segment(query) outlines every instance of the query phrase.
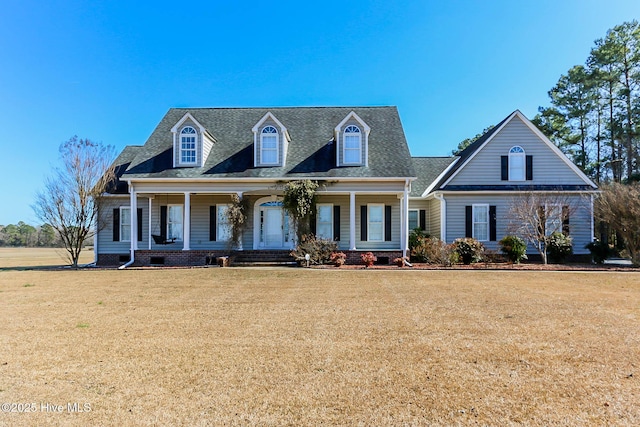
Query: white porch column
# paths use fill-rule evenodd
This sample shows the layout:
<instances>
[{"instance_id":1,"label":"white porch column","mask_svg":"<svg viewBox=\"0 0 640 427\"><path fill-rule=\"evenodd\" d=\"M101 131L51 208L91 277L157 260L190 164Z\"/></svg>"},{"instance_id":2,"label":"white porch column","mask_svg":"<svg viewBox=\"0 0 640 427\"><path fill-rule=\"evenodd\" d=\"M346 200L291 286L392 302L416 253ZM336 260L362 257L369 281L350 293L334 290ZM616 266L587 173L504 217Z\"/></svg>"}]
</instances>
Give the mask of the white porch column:
<instances>
[{"instance_id":1,"label":"white porch column","mask_svg":"<svg viewBox=\"0 0 640 427\"><path fill-rule=\"evenodd\" d=\"M130 230L131 250L134 251L138 249L137 236L138 225L137 222L137 194L134 188L133 184L131 184L130 189Z\"/></svg>"},{"instance_id":2,"label":"white porch column","mask_svg":"<svg viewBox=\"0 0 640 427\"><path fill-rule=\"evenodd\" d=\"M243 250L243 234L241 231L240 235L237 248L239 250ZM237 192L237 195L239 199L239 201L242 201L243 197L243 193L241 192Z\"/></svg>"},{"instance_id":3,"label":"white porch column","mask_svg":"<svg viewBox=\"0 0 640 427\"><path fill-rule=\"evenodd\" d=\"M409 256L409 182L405 186L403 198L403 210L402 214L404 219L402 232L403 236L403 256Z\"/></svg>"},{"instance_id":4,"label":"white porch column","mask_svg":"<svg viewBox=\"0 0 640 427\"><path fill-rule=\"evenodd\" d=\"M153 196L149 196L148 203L148 225L149 223L148 230L148 249L151 250L152 240L152 226L151 228L152 220L152 204Z\"/></svg>"},{"instance_id":5,"label":"white porch column","mask_svg":"<svg viewBox=\"0 0 640 427\"><path fill-rule=\"evenodd\" d=\"M184 192L184 219L183 242L183 250L185 251L190 250L190 192Z\"/></svg>"},{"instance_id":6,"label":"white porch column","mask_svg":"<svg viewBox=\"0 0 640 427\"><path fill-rule=\"evenodd\" d=\"M356 250L356 230L355 226L356 218L356 207L355 192L350 192L350 221L349 225L350 235L349 246L350 250Z\"/></svg>"}]
</instances>

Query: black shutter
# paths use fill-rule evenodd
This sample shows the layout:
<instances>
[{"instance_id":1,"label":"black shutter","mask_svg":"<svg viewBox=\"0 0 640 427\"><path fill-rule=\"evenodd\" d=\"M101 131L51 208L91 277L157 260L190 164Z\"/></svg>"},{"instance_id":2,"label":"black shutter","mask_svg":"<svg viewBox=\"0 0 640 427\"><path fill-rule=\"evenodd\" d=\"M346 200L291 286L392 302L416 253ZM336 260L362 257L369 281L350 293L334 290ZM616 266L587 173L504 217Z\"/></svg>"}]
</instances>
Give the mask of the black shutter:
<instances>
[{"instance_id":1,"label":"black shutter","mask_svg":"<svg viewBox=\"0 0 640 427\"><path fill-rule=\"evenodd\" d=\"M142 217L143 211L142 213L142 208L137 208L137 239L138 241L142 241Z\"/></svg>"},{"instance_id":2,"label":"black shutter","mask_svg":"<svg viewBox=\"0 0 640 427\"><path fill-rule=\"evenodd\" d=\"M361 206L361 219L360 217L361 223L361 241L367 241L367 221L368 223L367 216L367 207L368 206L365 205Z\"/></svg>"},{"instance_id":3,"label":"black shutter","mask_svg":"<svg viewBox=\"0 0 640 427\"><path fill-rule=\"evenodd\" d=\"M385 241L391 241L392 239L392 207L388 205L385 205Z\"/></svg>"},{"instance_id":4,"label":"black shutter","mask_svg":"<svg viewBox=\"0 0 640 427\"><path fill-rule=\"evenodd\" d=\"M533 156L531 155L527 155L526 158L526 180L533 180Z\"/></svg>"},{"instance_id":5,"label":"black shutter","mask_svg":"<svg viewBox=\"0 0 640 427\"><path fill-rule=\"evenodd\" d=\"M311 234L316 235L317 231L317 207L311 211L310 218L310 230Z\"/></svg>"},{"instance_id":6,"label":"black shutter","mask_svg":"<svg viewBox=\"0 0 640 427\"><path fill-rule=\"evenodd\" d=\"M569 218L570 214L568 206L562 206L562 233L566 235L570 235Z\"/></svg>"},{"instance_id":7,"label":"black shutter","mask_svg":"<svg viewBox=\"0 0 640 427\"><path fill-rule=\"evenodd\" d=\"M162 240L166 240L167 236L167 206L160 206L160 235L162 239Z\"/></svg>"},{"instance_id":8,"label":"black shutter","mask_svg":"<svg viewBox=\"0 0 640 427\"><path fill-rule=\"evenodd\" d=\"M119 208L115 208L114 210L113 208L113 241L115 242L120 241L120 210Z\"/></svg>"},{"instance_id":9,"label":"black shutter","mask_svg":"<svg viewBox=\"0 0 640 427\"><path fill-rule=\"evenodd\" d=\"M509 160L508 156L501 156L501 180L507 180L509 179L508 172L509 164Z\"/></svg>"},{"instance_id":10,"label":"black shutter","mask_svg":"<svg viewBox=\"0 0 640 427\"><path fill-rule=\"evenodd\" d=\"M472 210L472 206L465 206L465 237L472 237L473 228L472 217L473 212Z\"/></svg>"},{"instance_id":11,"label":"black shutter","mask_svg":"<svg viewBox=\"0 0 640 427\"><path fill-rule=\"evenodd\" d=\"M340 241L340 206L338 205L334 205L333 208L333 232L334 240L336 241Z\"/></svg>"},{"instance_id":12,"label":"black shutter","mask_svg":"<svg viewBox=\"0 0 640 427\"><path fill-rule=\"evenodd\" d=\"M496 241L497 239L496 225L497 223L496 212L496 206L491 205L493 206L489 206L489 222L490 220L489 229L490 241Z\"/></svg>"},{"instance_id":13,"label":"black shutter","mask_svg":"<svg viewBox=\"0 0 640 427\"><path fill-rule=\"evenodd\" d=\"M210 206L209 230L209 240L212 241L216 241L217 237L217 207L214 205Z\"/></svg>"},{"instance_id":14,"label":"black shutter","mask_svg":"<svg viewBox=\"0 0 640 427\"><path fill-rule=\"evenodd\" d=\"M419 228L424 231L426 231L426 210L422 209L419 212Z\"/></svg>"},{"instance_id":15,"label":"black shutter","mask_svg":"<svg viewBox=\"0 0 640 427\"><path fill-rule=\"evenodd\" d=\"M541 205L538 208L538 215L539 221L538 228L538 232L540 236L544 236L546 233L546 222L545 207Z\"/></svg>"}]
</instances>

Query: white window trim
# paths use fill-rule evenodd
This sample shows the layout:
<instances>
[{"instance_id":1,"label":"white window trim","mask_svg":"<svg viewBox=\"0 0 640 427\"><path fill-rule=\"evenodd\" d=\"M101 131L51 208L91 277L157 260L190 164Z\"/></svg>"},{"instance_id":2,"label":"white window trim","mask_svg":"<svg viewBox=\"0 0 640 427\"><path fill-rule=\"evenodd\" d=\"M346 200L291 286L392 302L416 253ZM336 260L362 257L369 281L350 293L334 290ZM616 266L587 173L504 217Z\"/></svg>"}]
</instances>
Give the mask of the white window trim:
<instances>
[{"instance_id":1,"label":"white window trim","mask_svg":"<svg viewBox=\"0 0 640 427\"><path fill-rule=\"evenodd\" d=\"M342 163L346 165L362 165L363 137L363 133L359 126L351 124L348 124L345 129L342 133L343 162ZM353 136L357 135L359 140L358 148L346 148L346 139L347 135L349 136ZM352 162L347 161L346 155L347 151L355 151L358 150L358 161ZM352 126L360 130L357 132L351 132L347 133L346 129Z\"/></svg>"},{"instance_id":2,"label":"white window trim","mask_svg":"<svg viewBox=\"0 0 640 427\"><path fill-rule=\"evenodd\" d=\"M225 218L225 222L221 224L219 220L220 218L220 208L223 207L229 209L231 205L229 204L216 204L216 216L217 214L216 223L216 241L223 241L227 242L231 240L232 236L231 224L227 221L229 220ZM221 225L225 225L228 229L227 234L228 234L228 238L224 240L220 239L222 229Z\"/></svg>"},{"instance_id":3,"label":"white window trim","mask_svg":"<svg viewBox=\"0 0 640 427\"><path fill-rule=\"evenodd\" d=\"M547 236L551 235L555 231L562 232L564 219L563 216L563 204L557 204L551 203L544 205L545 213L544 211L545 219L545 235ZM557 219L559 220L559 225L558 229L551 231L549 226L550 222L549 217L550 219L549 213L553 208L557 208L558 215Z\"/></svg>"},{"instance_id":4,"label":"white window trim","mask_svg":"<svg viewBox=\"0 0 640 427\"><path fill-rule=\"evenodd\" d=\"M491 233L490 230L490 209L489 204L472 204L472 237L480 242L485 242L489 241ZM475 214L476 208L481 208L486 209L486 219L487 217L486 226L486 239L478 239L476 236L476 229Z\"/></svg>"},{"instance_id":5,"label":"white window trim","mask_svg":"<svg viewBox=\"0 0 640 427\"><path fill-rule=\"evenodd\" d=\"M187 165L189 166L196 165L198 160L198 132L195 127L190 125L185 125L180 131L178 135L179 143L179 165ZM187 150L183 148L183 140L182 142L183 135L193 135L195 138L195 145L193 149ZM183 161L183 153L186 151L191 151L195 152L194 161ZM183 133L186 128L194 129L195 134L187 134Z\"/></svg>"},{"instance_id":6,"label":"white window trim","mask_svg":"<svg viewBox=\"0 0 640 427\"><path fill-rule=\"evenodd\" d=\"M168 204L167 207L167 216L166 233L167 239L171 239L170 232L169 234L170 216L170 211L172 206L177 206L181 207L182 215L181 221L182 233L182 238L180 239L176 238L176 241L183 241L184 239L184 217L185 213L184 206L183 204Z\"/></svg>"},{"instance_id":7,"label":"white window trim","mask_svg":"<svg viewBox=\"0 0 640 427\"><path fill-rule=\"evenodd\" d=\"M266 124L265 126L261 128L259 137L260 143L260 165L267 165L271 166L280 164L280 133L277 128L277 127L270 124ZM276 140L276 145L275 150L276 154L276 158L275 162L266 162L262 159L264 159L264 147L263 140L264 136L275 136ZM264 131L268 126L276 130L275 134L271 133L265 134ZM275 149L270 149L267 151L272 151Z\"/></svg>"},{"instance_id":8,"label":"white window trim","mask_svg":"<svg viewBox=\"0 0 640 427\"><path fill-rule=\"evenodd\" d=\"M367 204L367 242L384 242L385 236L385 205L376 203L377 204ZM381 238L375 240L371 239L371 207L380 207L382 211L382 219L381 223L382 227Z\"/></svg>"},{"instance_id":9,"label":"white window trim","mask_svg":"<svg viewBox=\"0 0 640 427\"><path fill-rule=\"evenodd\" d=\"M420 228L420 209L409 209L408 211L409 213L414 212L418 213L417 214L417 227L415 228ZM413 230L408 223L409 228L409 232L413 231ZM409 221L409 214L407 217L407 221ZM424 230L422 231L427 231L425 230Z\"/></svg>"},{"instance_id":10,"label":"white window trim","mask_svg":"<svg viewBox=\"0 0 640 427\"><path fill-rule=\"evenodd\" d=\"M333 204L327 203L319 203L317 204L316 205L316 234L317 236L325 239L329 239L333 240L334 236L333 235L333 227L334 219ZM331 209L329 209L330 215L330 226L331 232L329 237L324 237L318 236L318 232L320 223L320 214L319 216L320 207L324 207L322 206L327 206Z\"/></svg>"},{"instance_id":11,"label":"white window trim","mask_svg":"<svg viewBox=\"0 0 640 427\"><path fill-rule=\"evenodd\" d=\"M119 209L120 209L119 220L119 231L120 241L123 242L131 242L131 210L130 206L120 206ZM128 224L123 224L123 216L122 211L124 210L128 210L130 211L129 220L129 234L130 238L128 239L124 239L122 238L123 234L122 230L122 226ZM138 224L138 227L140 227L140 224Z\"/></svg>"},{"instance_id":12,"label":"white window trim","mask_svg":"<svg viewBox=\"0 0 640 427\"><path fill-rule=\"evenodd\" d=\"M526 181L526 152L523 147L517 145L510 148L508 155L509 162L508 173L508 180L515 182L521 182ZM512 159L516 157L521 158L522 162L522 179L516 179L514 176L513 178L511 173L512 167ZM523 151L515 154L510 151L517 147Z\"/></svg>"}]
</instances>

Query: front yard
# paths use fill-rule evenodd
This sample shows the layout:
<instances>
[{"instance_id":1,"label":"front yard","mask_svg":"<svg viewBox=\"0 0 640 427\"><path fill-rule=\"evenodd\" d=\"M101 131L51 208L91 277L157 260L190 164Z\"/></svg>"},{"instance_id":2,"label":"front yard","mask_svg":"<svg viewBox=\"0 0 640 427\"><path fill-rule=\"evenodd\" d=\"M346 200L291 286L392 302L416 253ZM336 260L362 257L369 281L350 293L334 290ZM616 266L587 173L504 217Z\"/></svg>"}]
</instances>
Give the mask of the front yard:
<instances>
[{"instance_id":1,"label":"front yard","mask_svg":"<svg viewBox=\"0 0 640 427\"><path fill-rule=\"evenodd\" d=\"M0 403L34 404L28 414L17 404L0 414L0 425L319 425L457 425L640 425L640 273L602 272L343 270L199 268L195 269L47 271L0 271ZM52 411L49 404L64 407L62 412Z\"/></svg>"}]
</instances>

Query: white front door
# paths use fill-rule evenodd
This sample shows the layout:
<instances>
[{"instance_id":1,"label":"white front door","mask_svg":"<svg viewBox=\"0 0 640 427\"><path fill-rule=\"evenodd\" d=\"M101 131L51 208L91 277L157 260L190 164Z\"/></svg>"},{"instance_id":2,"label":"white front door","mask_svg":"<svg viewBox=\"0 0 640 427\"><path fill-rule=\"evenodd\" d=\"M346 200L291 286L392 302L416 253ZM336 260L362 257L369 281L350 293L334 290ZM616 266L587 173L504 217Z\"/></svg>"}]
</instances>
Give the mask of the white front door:
<instances>
[{"instance_id":1,"label":"white front door","mask_svg":"<svg viewBox=\"0 0 640 427\"><path fill-rule=\"evenodd\" d=\"M264 222L263 226L264 234L264 246L267 248L282 248L284 243L283 234L283 210L279 207L269 207L264 209Z\"/></svg>"}]
</instances>

